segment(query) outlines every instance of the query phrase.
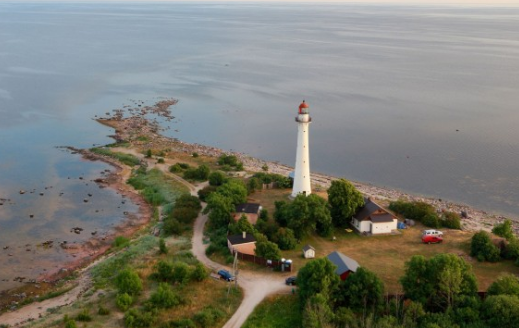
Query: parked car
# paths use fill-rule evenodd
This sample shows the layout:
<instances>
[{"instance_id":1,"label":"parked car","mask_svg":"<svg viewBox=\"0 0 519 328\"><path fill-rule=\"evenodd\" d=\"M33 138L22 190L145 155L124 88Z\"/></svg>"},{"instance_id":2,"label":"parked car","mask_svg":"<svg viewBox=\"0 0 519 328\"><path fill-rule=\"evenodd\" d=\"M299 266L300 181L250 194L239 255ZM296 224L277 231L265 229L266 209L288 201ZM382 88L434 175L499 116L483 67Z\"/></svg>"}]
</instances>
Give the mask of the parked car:
<instances>
[{"instance_id":1,"label":"parked car","mask_svg":"<svg viewBox=\"0 0 519 328\"><path fill-rule=\"evenodd\" d=\"M439 231L440 230L429 229L428 230L424 230L422 233L422 237L423 236L429 235L442 237L443 236L443 232Z\"/></svg>"},{"instance_id":2,"label":"parked car","mask_svg":"<svg viewBox=\"0 0 519 328\"><path fill-rule=\"evenodd\" d=\"M285 282L287 286L288 285L296 285L297 283L296 284L297 277L295 276L290 276L292 277L288 277Z\"/></svg>"},{"instance_id":3,"label":"parked car","mask_svg":"<svg viewBox=\"0 0 519 328\"><path fill-rule=\"evenodd\" d=\"M440 243L444 240L443 239L441 236L431 235L423 235L422 238L422 242L425 243L429 244L434 243Z\"/></svg>"},{"instance_id":4,"label":"parked car","mask_svg":"<svg viewBox=\"0 0 519 328\"><path fill-rule=\"evenodd\" d=\"M222 269L217 272L221 279L223 279L227 281L234 281L234 278L231 273L226 270L225 270Z\"/></svg>"}]
</instances>

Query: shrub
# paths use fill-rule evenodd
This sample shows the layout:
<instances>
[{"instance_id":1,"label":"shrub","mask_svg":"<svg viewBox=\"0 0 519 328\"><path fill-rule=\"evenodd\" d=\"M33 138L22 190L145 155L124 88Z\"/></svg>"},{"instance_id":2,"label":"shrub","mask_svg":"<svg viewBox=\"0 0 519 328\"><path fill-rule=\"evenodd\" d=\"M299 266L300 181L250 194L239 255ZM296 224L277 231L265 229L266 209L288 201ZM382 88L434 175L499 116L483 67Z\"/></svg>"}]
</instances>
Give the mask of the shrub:
<instances>
[{"instance_id":1,"label":"shrub","mask_svg":"<svg viewBox=\"0 0 519 328\"><path fill-rule=\"evenodd\" d=\"M193 222L197 217L199 213L199 209L192 208L188 207L179 207L175 206L175 207L170 214L170 217L179 221L180 222L187 224L192 224Z\"/></svg>"},{"instance_id":2,"label":"shrub","mask_svg":"<svg viewBox=\"0 0 519 328\"><path fill-rule=\"evenodd\" d=\"M486 261L495 262L500 259L500 251L492 242L490 237L488 233L484 231L481 231L473 235L471 242L471 256L476 257L478 261Z\"/></svg>"},{"instance_id":3,"label":"shrub","mask_svg":"<svg viewBox=\"0 0 519 328\"><path fill-rule=\"evenodd\" d=\"M157 163L162 164L166 163L165 162L164 158L159 158L157 162Z\"/></svg>"},{"instance_id":4,"label":"shrub","mask_svg":"<svg viewBox=\"0 0 519 328\"><path fill-rule=\"evenodd\" d=\"M193 158L198 158L199 156L200 155L196 152L193 152L192 155Z\"/></svg>"},{"instance_id":5,"label":"shrub","mask_svg":"<svg viewBox=\"0 0 519 328\"><path fill-rule=\"evenodd\" d=\"M186 263L182 262L177 262L173 264L172 280L173 282L177 282L181 284L185 284L185 283L189 282L190 276L191 276L191 272L190 268Z\"/></svg>"},{"instance_id":6,"label":"shrub","mask_svg":"<svg viewBox=\"0 0 519 328\"><path fill-rule=\"evenodd\" d=\"M101 315L109 315L110 313L109 309L106 308L102 306L99 306L98 310L98 314Z\"/></svg>"},{"instance_id":7,"label":"shrub","mask_svg":"<svg viewBox=\"0 0 519 328\"><path fill-rule=\"evenodd\" d=\"M182 226L178 220L174 218L167 218L164 222L163 228L165 233L169 235L171 234L176 235L180 235L182 232Z\"/></svg>"},{"instance_id":8,"label":"shrub","mask_svg":"<svg viewBox=\"0 0 519 328\"><path fill-rule=\"evenodd\" d=\"M133 303L133 299L130 295L126 293L121 293L123 294L118 294L116 298L116 304L118 308L124 312L125 311L129 309L129 308Z\"/></svg>"},{"instance_id":9,"label":"shrub","mask_svg":"<svg viewBox=\"0 0 519 328\"><path fill-rule=\"evenodd\" d=\"M114 241L113 244L114 247L118 248L122 248L128 246L129 246L130 240L127 238L123 236L117 236Z\"/></svg>"},{"instance_id":10,"label":"shrub","mask_svg":"<svg viewBox=\"0 0 519 328\"><path fill-rule=\"evenodd\" d=\"M88 322L92 321L92 318L87 309L85 309L79 313L76 317L76 320L79 321L84 322Z\"/></svg>"},{"instance_id":11,"label":"shrub","mask_svg":"<svg viewBox=\"0 0 519 328\"><path fill-rule=\"evenodd\" d=\"M77 325L75 321L73 320L67 320L69 321L65 322L65 328L77 328Z\"/></svg>"},{"instance_id":12,"label":"shrub","mask_svg":"<svg viewBox=\"0 0 519 328\"><path fill-rule=\"evenodd\" d=\"M216 191L217 187L208 185L209 186L207 186L203 188L198 191L198 196L200 200L205 202L210 194Z\"/></svg>"},{"instance_id":13,"label":"shrub","mask_svg":"<svg viewBox=\"0 0 519 328\"><path fill-rule=\"evenodd\" d=\"M217 171L210 173L208 179L209 181L209 185L214 186L219 186L225 183L227 179L226 175L223 172Z\"/></svg>"},{"instance_id":14,"label":"shrub","mask_svg":"<svg viewBox=\"0 0 519 328\"><path fill-rule=\"evenodd\" d=\"M513 239L515 239L515 235L513 231L511 219L506 219L503 223L499 224L497 224L493 227L492 232L493 233L508 240L509 241Z\"/></svg>"},{"instance_id":15,"label":"shrub","mask_svg":"<svg viewBox=\"0 0 519 328\"><path fill-rule=\"evenodd\" d=\"M126 293L130 295L137 295L142 289L142 284L141 280L138 275L134 270L128 268L121 271L117 276L115 282L118 289L119 293Z\"/></svg>"},{"instance_id":16,"label":"shrub","mask_svg":"<svg viewBox=\"0 0 519 328\"><path fill-rule=\"evenodd\" d=\"M166 254L168 253L168 249L166 245L165 240L162 238L160 238L159 241L159 253L162 254Z\"/></svg>"},{"instance_id":17,"label":"shrub","mask_svg":"<svg viewBox=\"0 0 519 328\"><path fill-rule=\"evenodd\" d=\"M146 153L145 157L147 158L151 158L152 156L152 150L150 149L149 148L146 152Z\"/></svg>"},{"instance_id":18,"label":"shrub","mask_svg":"<svg viewBox=\"0 0 519 328\"><path fill-rule=\"evenodd\" d=\"M206 327L213 326L217 321L225 316L225 314L220 310L210 306L208 306L194 315L193 319L196 322L202 327Z\"/></svg>"},{"instance_id":19,"label":"shrub","mask_svg":"<svg viewBox=\"0 0 519 328\"><path fill-rule=\"evenodd\" d=\"M171 286L166 283L160 283L156 292L153 293L150 298L150 303L159 308L170 308L179 304L180 304L180 296L172 290Z\"/></svg>"},{"instance_id":20,"label":"shrub","mask_svg":"<svg viewBox=\"0 0 519 328\"><path fill-rule=\"evenodd\" d=\"M461 228L461 220L460 216L456 213L448 211L444 213L444 216L441 222L442 226L452 229L456 229L460 230Z\"/></svg>"},{"instance_id":21,"label":"shrub","mask_svg":"<svg viewBox=\"0 0 519 328\"><path fill-rule=\"evenodd\" d=\"M182 171L183 170L179 163L177 163L175 164L170 166L169 168L169 172L173 173L177 173Z\"/></svg>"},{"instance_id":22,"label":"shrub","mask_svg":"<svg viewBox=\"0 0 519 328\"><path fill-rule=\"evenodd\" d=\"M193 279L199 282L204 280L204 279L208 277L208 273L206 268L205 267L202 263L197 263L194 270L193 269L192 275L191 275Z\"/></svg>"},{"instance_id":23,"label":"shrub","mask_svg":"<svg viewBox=\"0 0 519 328\"><path fill-rule=\"evenodd\" d=\"M129 328L142 328L151 327L156 321L156 313L152 311L148 312L142 312L136 309L131 309L125 314L124 319L125 325Z\"/></svg>"},{"instance_id":24,"label":"shrub","mask_svg":"<svg viewBox=\"0 0 519 328\"><path fill-rule=\"evenodd\" d=\"M156 270L153 275L153 277L160 281L171 281L173 278L173 264L170 263L162 260L156 264L155 269Z\"/></svg>"}]
</instances>

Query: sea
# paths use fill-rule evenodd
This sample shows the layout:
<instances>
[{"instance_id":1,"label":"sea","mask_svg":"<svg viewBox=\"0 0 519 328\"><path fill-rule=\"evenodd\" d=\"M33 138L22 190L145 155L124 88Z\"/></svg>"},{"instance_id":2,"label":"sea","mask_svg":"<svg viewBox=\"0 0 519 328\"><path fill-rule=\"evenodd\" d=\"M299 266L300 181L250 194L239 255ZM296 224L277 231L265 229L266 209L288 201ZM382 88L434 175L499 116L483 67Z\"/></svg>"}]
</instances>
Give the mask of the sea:
<instances>
[{"instance_id":1,"label":"sea","mask_svg":"<svg viewBox=\"0 0 519 328\"><path fill-rule=\"evenodd\" d=\"M114 190L100 187L92 181L113 168L103 163L86 161L61 146L84 148L110 143L111 130L92 119L137 102L152 104L161 99L179 99L171 111L175 118L168 126L167 135L191 143L200 143L290 165L294 165L297 127L294 118L301 100L306 100L313 120L309 130L311 170L352 180L461 203L516 219L519 214L519 7L355 4L197 2L185 3L84 3L0 2L0 238L0 290L19 286L18 276L34 278L71 260L71 255L56 245L61 242L81 243L91 238L91 233L107 234L138 208ZM45 241L54 241L54 247L41 247ZM83 232L77 235L72 228L83 227Z\"/></svg>"}]
</instances>

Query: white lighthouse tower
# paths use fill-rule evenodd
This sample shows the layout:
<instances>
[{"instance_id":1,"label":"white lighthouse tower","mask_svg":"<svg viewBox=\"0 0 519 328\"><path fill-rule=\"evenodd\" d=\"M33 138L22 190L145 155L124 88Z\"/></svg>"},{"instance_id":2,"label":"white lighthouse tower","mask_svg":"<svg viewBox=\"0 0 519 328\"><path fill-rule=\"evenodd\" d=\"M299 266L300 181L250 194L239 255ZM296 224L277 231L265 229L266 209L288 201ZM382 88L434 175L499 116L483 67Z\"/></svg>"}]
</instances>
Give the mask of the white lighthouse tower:
<instances>
[{"instance_id":1,"label":"white lighthouse tower","mask_svg":"<svg viewBox=\"0 0 519 328\"><path fill-rule=\"evenodd\" d=\"M299 107L298 114L295 119L298 125L297 146L293 188L291 197L295 197L299 194L310 195L311 193L310 172L308 132L309 132L309 126L311 122L311 118L308 110L309 106L303 101Z\"/></svg>"}]
</instances>

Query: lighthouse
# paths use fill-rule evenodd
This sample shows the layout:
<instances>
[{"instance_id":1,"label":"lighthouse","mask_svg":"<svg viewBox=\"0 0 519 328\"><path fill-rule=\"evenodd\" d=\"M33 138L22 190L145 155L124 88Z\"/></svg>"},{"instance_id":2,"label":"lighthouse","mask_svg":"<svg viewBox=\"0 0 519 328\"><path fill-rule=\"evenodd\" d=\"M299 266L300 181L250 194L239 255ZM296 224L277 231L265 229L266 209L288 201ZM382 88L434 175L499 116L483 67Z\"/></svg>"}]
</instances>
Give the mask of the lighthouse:
<instances>
[{"instance_id":1,"label":"lighthouse","mask_svg":"<svg viewBox=\"0 0 519 328\"><path fill-rule=\"evenodd\" d=\"M293 188L291 197L295 197L299 194L307 195L311 194L310 172L309 151L309 139L308 135L309 131L309 126L311 122L311 118L309 115L308 104L303 100L299 107L298 114L295 119L298 125L297 144L296 158L294 176Z\"/></svg>"}]
</instances>

